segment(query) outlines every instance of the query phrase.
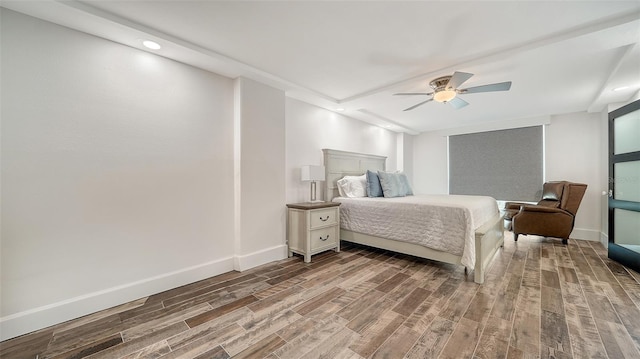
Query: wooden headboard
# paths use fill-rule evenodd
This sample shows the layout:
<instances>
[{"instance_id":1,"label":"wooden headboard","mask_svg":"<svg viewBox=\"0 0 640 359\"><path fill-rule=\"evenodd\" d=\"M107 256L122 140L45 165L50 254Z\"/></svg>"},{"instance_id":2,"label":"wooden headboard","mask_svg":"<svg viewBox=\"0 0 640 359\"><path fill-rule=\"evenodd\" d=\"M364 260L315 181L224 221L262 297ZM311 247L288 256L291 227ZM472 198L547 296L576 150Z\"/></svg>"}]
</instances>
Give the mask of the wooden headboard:
<instances>
[{"instance_id":1,"label":"wooden headboard","mask_svg":"<svg viewBox=\"0 0 640 359\"><path fill-rule=\"evenodd\" d=\"M386 156L382 156L351 152L328 149L323 149L325 172L325 187L324 195L326 201L330 201L335 197L339 197L336 181L347 175L363 175L367 170L378 171L386 171Z\"/></svg>"}]
</instances>

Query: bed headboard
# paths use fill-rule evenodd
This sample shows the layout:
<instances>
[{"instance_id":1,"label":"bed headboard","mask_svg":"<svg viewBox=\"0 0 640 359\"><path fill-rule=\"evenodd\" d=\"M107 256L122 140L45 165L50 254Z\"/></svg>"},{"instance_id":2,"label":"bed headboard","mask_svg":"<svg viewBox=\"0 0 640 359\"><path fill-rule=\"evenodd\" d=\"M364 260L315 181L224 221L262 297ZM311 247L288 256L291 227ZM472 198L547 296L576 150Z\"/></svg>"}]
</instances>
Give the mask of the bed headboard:
<instances>
[{"instance_id":1,"label":"bed headboard","mask_svg":"<svg viewBox=\"0 0 640 359\"><path fill-rule=\"evenodd\" d=\"M363 175L367 170L378 171L386 171L386 156L382 156L351 152L328 149L323 149L325 172L325 187L324 195L326 201L330 201L335 197L339 196L336 181L347 175Z\"/></svg>"}]
</instances>

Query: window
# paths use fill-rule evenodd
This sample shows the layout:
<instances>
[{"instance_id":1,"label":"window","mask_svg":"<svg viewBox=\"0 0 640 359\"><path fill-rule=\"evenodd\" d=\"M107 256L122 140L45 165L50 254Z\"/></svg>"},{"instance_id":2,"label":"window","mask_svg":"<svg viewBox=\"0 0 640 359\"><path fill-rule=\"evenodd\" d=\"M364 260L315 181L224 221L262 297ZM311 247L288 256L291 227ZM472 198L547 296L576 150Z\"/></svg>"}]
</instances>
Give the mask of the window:
<instances>
[{"instance_id":1,"label":"window","mask_svg":"<svg viewBox=\"0 0 640 359\"><path fill-rule=\"evenodd\" d=\"M490 196L500 200L536 201L540 200L543 181L544 154L543 149L543 126L538 126L449 136L449 193L454 194Z\"/></svg>"}]
</instances>

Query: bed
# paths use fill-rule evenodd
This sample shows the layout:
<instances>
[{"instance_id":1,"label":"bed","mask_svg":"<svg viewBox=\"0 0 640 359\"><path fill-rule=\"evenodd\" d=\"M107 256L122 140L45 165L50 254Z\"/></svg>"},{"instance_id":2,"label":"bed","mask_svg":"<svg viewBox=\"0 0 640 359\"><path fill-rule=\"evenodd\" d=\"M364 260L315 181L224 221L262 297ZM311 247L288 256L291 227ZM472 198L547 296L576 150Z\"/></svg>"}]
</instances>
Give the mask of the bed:
<instances>
[{"instance_id":1,"label":"bed","mask_svg":"<svg viewBox=\"0 0 640 359\"><path fill-rule=\"evenodd\" d=\"M452 264L461 265L474 270L474 281L480 284L484 282L484 274L498 248L503 245L504 239L502 218L493 199L481 198L477 196L411 196L394 199L386 198L340 198L336 182L345 176L360 176L368 170L377 171L386 171L386 157L352 152L323 149L326 175L324 190L325 200L341 202L341 217L355 219L356 225L341 222L340 238L342 240ZM407 218L411 214L422 213L423 218L435 218L435 222L426 224L421 233L412 237L429 237L431 241L437 236L444 242L455 241L455 249L431 244L431 248L418 243L418 240L405 241L413 235L404 229L410 228L418 220ZM389 205L404 208L404 212L386 218L388 227L382 226L376 229L366 228L364 213L371 214L374 221L379 221ZM397 219L401 217L409 222L403 226ZM428 203L432 207L415 209ZM459 218L457 222L451 218Z\"/></svg>"}]
</instances>

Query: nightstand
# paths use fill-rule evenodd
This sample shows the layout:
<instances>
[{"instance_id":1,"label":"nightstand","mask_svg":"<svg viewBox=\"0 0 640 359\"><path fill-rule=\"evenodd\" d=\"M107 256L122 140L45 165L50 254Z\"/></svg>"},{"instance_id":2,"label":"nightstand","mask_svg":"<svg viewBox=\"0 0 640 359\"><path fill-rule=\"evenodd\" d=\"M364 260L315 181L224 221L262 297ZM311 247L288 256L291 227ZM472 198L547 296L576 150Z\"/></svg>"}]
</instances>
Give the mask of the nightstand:
<instances>
[{"instance_id":1,"label":"nightstand","mask_svg":"<svg viewBox=\"0 0 640 359\"><path fill-rule=\"evenodd\" d=\"M303 203L287 204L288 210L287 228L288 254L290 258L294 252L304 256L304 262L309 263L312 255L331 249L340 252L340 228L339 209L340 203L332 202L310 202Z\"/></svg>"}]
</instances>

